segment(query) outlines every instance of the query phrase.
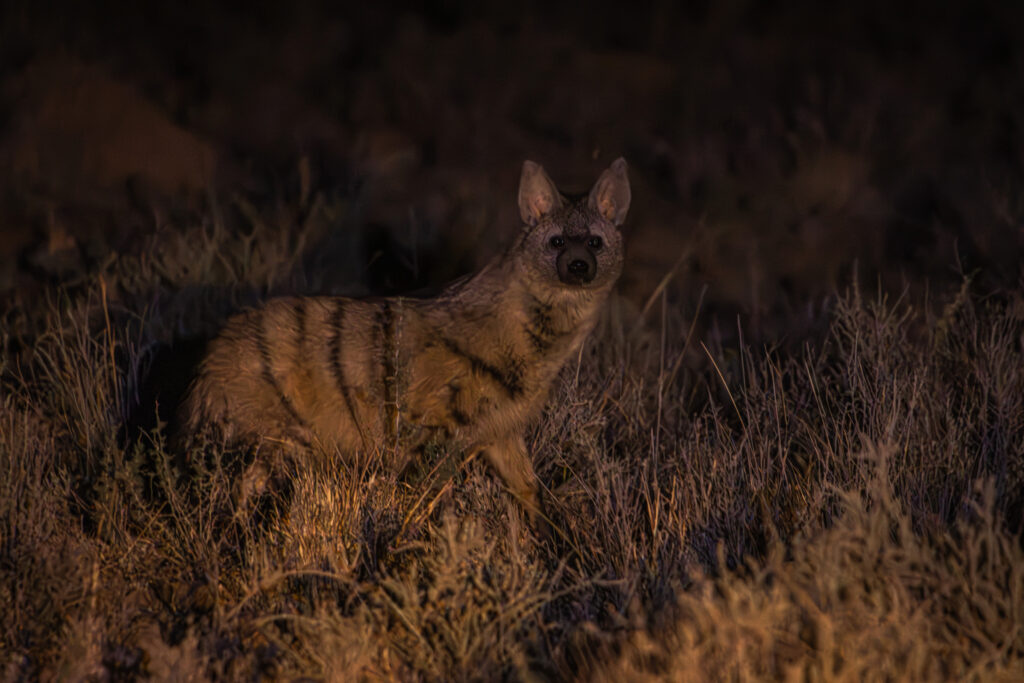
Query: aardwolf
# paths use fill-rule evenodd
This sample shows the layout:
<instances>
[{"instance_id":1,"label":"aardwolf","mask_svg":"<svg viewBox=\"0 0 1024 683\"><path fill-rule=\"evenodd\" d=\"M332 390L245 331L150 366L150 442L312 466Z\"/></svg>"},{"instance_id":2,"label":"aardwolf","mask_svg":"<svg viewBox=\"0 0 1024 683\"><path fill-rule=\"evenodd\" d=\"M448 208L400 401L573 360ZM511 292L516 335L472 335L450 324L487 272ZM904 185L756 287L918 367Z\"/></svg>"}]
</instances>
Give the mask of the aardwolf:
<instances>
[{"instance_id":1,"label":"aardwolf","mask_svg":"<svg viewBox=\"0 0 1024 683\"><path fill-rule=\"evenodd\" d=\"M358 300L335 297L280 298L233 317L212 343L182 408L181 421L186 438L213 427L227 443L256 449L256 461L238 481L241 499L262 488L283 459L311 450L325 455L371 453L398 470L423 455L428 444L439 444L449 452L482 453L535 523L539 511L537 482L523 436L525 426L539 415L554 379L567 360L576 353L595 324L602 305L621 272L624 255L620 230L631 198L626 163L621 157L605 170L587 196L562 195L540 165L525 160L517 199L524 226L511 247L479 271L451 284L432 299L391 298Z\"/></svg>"}]
</instances>

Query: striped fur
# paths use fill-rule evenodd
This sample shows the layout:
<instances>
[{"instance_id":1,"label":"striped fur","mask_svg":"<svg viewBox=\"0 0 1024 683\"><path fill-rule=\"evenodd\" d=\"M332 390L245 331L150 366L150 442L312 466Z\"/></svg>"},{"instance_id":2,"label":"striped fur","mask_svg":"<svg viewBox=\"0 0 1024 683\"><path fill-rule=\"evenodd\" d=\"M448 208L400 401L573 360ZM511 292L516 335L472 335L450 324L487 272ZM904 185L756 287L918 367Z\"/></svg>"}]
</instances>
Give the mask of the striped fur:
<instances>
[{"instance_id":1,"label":"striped fur","mask_svg":"<svg viewBox=\"0 0 1024 683\"><path fill-rule=\"evenodd\" d=\"M481 452L531 514L538 510L537 483L522 436L526 426L540 414L554 378L590 332L622 266L622 239L619 230L631 198L624 160L619 159L603 174L589 195L573 199L560 194L539 165L525 162L518 199L524 227L511 247L478 272L453 283L436 298L358 300L333 297L279 298L232 318L211 345L182 409L181 422L188 438L212 426L230 443L280 450L348 456L360 452L384 458L401 467L432 442L463 452Z\"/></svg>"}]
</instances>

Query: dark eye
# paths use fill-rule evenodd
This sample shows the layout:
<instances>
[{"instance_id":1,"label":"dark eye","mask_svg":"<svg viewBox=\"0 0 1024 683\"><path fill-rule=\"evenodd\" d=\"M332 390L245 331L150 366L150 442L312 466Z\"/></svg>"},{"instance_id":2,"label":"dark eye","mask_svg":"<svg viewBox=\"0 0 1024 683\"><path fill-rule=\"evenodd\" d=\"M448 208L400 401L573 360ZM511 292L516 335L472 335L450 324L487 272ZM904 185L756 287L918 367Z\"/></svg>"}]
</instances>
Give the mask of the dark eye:
<instances>
[{"instance_id":1,"label":"dark eye","mask_svg":"<svg viewBox=\"0 0 1024 683\"><path fill-rule=\"evenodd\" d=\"M554 248L561 248L565 245L565 241L563 237L559 235L554 235L549 241L550 245Z\"/></svg>"},{"instance_id":2,"label":"dark eye","mask_svg":"<svg viewBox=\"0 0 1024 683\"><path fill-rule=\"evenodd\" d=\"M588 247L592 249L597 250L601 248L603 244L602 239L597 236L592 236L588 241Z\"/></svg>"}]
</instances>

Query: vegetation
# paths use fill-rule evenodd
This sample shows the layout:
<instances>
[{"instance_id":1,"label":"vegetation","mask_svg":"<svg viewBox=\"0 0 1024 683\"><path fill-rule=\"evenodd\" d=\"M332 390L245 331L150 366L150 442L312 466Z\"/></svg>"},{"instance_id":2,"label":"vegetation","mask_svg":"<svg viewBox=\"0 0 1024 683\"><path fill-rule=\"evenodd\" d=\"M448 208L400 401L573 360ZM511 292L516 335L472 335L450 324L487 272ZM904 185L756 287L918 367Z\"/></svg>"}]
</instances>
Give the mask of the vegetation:
<instances>
[{"instance_id":1,"label":"vegetation","mask_svg":"<svg viewBox=\"0 0 1024 683\"><path fill-rule=\"evenodd\" d=\"M694 334L697 301L669 306L662 288L643 310L617 298L577 362L567 369L529 443L545 486L554 538L541 543L481 462L438 468L424 480L399 480L369 457L358 463L322 462L297 472L290 501L271 501L252 516L238 517L231 501L231 475L219 453L193 454L195 466L183 472L168 439L165 407L146 384L181 331L207 333L239 302L316 279L295 255L324 236L341 214L319 201L296 227L255 222L230 229L216 219L189 231L158 235L160 249L114 259L81 282L56 284L40 295L46 305L10 307L5 311L0 442L0 603L4 677L112 678L139 675L206 678L441 679L546 678L641 679L1019 679L1024 673L1024 553L1019 540L1024 450L1024 287L981 296L967 278L936 307L922 308L853 288L829 301L819 333L791 349L754 348Z\"/></svg>"},{"instance_id":2,"label":"vegetation","mask_svg":"<svg viewBox=\"0 0 1024 683\"><path fill-rule=\"evenodd\" d=\"M393 3L125 3L7 3L0 19L0 680L270 679L357 680L1024 680L1024 43L1018 37L1024 3L968 2L767 3L754 0L684 3L428 2L410 12ZM524 157L540 162L559 180L589 182L620 153L629 161L632 189L625 271L595 333L561 377L528 442L544 491L552 537L539 540L486 464L440 453L436 470L398 477L369 454L352 463L333 458L296 471L289 489L239 514L231 495L240 455L210 445L185 453L173 443L173 412L205 343L234 311L283 294L389 295L438 286L478 266L514 234L515 185Z\"/></svg>"}]
</instances>

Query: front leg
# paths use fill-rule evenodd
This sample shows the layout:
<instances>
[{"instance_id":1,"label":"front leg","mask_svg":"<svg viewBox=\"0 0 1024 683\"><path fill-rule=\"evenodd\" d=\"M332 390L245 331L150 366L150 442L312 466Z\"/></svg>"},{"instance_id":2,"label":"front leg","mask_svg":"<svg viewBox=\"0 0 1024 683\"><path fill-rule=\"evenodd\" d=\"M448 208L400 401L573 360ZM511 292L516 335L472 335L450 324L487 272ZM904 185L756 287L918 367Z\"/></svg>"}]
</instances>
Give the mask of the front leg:
<instances>
[{"instance_id":1,"label":"front leg","mask_svg":"<svg viewBox=\"0 0 1024 683\"><path fill-rule=\"evenodd\" d=\"M520 434L488 445L482 449L486 459L501 477L512 494L519 502L527 513L531 525L536 529L541 510L538 494L538 484L531 460L527 452L524 438Z\"/></svg>"}]
</instances>

